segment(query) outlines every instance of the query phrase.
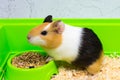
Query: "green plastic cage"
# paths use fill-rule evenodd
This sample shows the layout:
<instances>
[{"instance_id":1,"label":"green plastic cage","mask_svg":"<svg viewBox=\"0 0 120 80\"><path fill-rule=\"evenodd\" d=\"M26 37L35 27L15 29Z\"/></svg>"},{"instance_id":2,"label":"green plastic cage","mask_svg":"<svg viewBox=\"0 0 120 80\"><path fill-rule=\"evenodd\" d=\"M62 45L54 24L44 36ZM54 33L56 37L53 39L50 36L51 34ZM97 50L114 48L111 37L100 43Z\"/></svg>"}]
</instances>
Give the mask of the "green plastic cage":
<instances>
[{"instance_id":1,"label":"green plastic cage","mask_svg":"<svg viewBox=\"0 0 120 80\"><path fill-rule=\"evenodd\" d=\"M23 72L25 71L23 70L17 70L13 68L15 70L10 69L9 65L10 61L11 58L15 55L20 52L32 50L44 52L42 48L35 46L32 45L28 42L26 37L29 31L34 27L42 23L43 19L0 19L0 80L2 80L2 78L5 78L5 80L16 80L14 79L21 80L25 80L25 78L30 80L49 80L51 76L51 75L56 74L58 72L56 67L54 61L53 61L48 64L47 70L46 72L43 68L41 72L35 69L31 71L31 73L32 73L36 74L32 76L31 77L30 72ZM80 19L68 18L70 19L61 18L61 19L64 23L69 24L74 26L83 27L91 28L98 36L102 42L104 50L104 53L109 56L112 54L120 56L120 46L119 48L120 42L120 19ZM18 74L14 74L18 72L19 71L23 74L23 78L18 79L14 76L19 76ZM40 74L46 75L46 77L43 78L40 77L40 79L39 78ZM52 72L48 71L53 68L52 67L55 69L51 70ZM44 74L44 72L49 74ZM47 78L47 75L48 76L50 77ZM50 65L51 63L52 65L52 66ZM36 71L38 72L33 72ZM44 67L46 67L45 65Z\"/></svg>"}]
</instances>

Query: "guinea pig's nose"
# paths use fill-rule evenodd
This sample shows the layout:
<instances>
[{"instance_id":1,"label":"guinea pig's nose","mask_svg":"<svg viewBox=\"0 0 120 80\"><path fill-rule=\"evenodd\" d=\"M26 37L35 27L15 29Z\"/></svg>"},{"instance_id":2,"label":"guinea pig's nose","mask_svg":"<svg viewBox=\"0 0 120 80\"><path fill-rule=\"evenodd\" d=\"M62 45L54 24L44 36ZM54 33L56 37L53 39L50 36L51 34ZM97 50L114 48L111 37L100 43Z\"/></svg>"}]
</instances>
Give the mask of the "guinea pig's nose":
<instances>
[{"instance_id":1,"label":"guinea pig's nose","mask_svg":"<svg viewBox=\"0 0 120 80\"><path fill-rule=\"evenodd\" d=\"M29 34L27 37L28 40L31 38Z\"/></svg>"}]
</instances>

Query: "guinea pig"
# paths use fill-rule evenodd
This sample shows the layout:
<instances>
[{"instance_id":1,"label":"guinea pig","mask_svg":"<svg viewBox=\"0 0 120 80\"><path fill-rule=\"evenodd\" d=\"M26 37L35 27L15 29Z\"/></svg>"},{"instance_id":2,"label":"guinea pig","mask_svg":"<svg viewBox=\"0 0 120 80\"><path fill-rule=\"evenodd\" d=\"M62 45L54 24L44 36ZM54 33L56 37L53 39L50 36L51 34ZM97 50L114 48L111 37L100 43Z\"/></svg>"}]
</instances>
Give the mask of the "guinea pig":
<instances>
[{"instance_id":1,"label":"guinea pig","mask_svg":"<svg viewBox=\"0 0 120 80\"><path fill-rule=\"evenodd\" d=\"M46 52L47 52L49 56L53 57L53 59L58 60L65 61L77 67L85 68L89 73L94 74L98 72L101 68L101 67L103 60L103 49L102 44L100 40L96 34L90 29L87 28L77 27L66 24L60 20L52 21L52 17L53 16L49 15L44 19L43 23L32 29L29 33L27 37L29 42L34 45L43 47Z\"/></svg>"}]
</instances>

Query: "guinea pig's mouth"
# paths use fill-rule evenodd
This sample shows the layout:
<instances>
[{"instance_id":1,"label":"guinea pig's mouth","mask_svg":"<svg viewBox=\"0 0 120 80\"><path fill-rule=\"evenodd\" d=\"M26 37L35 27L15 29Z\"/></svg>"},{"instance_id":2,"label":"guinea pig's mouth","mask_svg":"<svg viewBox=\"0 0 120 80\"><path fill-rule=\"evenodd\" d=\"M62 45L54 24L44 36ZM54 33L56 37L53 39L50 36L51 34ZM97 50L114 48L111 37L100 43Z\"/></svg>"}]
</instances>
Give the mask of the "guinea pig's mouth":
<instances>
[{"instance_id":1,"label":"guinea pig's mouth","mask_svg":"<svg viewBox=\"0 0 120 80\"><path fill-rule=\"evenodd\" d=\"M45 45L47 43L38 36L34 37L32 37L29 39L28 40L31 44L40 46L41 45Z\"/></svg>"}]
</instances>

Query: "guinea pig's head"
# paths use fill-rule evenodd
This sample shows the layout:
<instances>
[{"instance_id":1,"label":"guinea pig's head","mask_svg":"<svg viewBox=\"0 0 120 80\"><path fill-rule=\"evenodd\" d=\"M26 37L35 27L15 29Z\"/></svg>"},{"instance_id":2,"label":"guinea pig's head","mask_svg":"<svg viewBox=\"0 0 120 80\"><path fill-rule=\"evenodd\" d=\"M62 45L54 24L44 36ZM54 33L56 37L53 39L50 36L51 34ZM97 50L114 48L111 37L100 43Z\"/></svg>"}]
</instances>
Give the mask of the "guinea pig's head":
<instances>
[{"instance_id":1,"label":"guinea pig's head","mask_svg":"<svg viewBox=\"0 0 120 80\"><path fill-rule=\"evenodd\" d=\"M47 16L44 20L43 23L32 29L29 33L27 37L28 40L31 44L44 47L44 48L51 49L56 48L61 45L62 41L62 34L64 31L65 26L63 22L59 20L55 21L52 21L52 16L51 15Z\"/></svg>"}]
</instances>

